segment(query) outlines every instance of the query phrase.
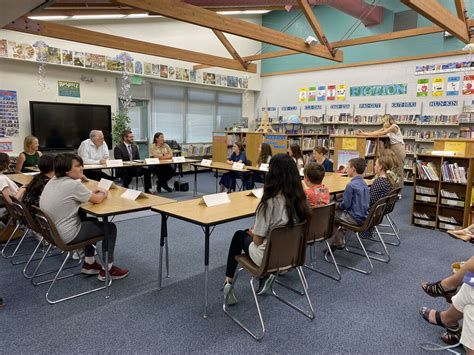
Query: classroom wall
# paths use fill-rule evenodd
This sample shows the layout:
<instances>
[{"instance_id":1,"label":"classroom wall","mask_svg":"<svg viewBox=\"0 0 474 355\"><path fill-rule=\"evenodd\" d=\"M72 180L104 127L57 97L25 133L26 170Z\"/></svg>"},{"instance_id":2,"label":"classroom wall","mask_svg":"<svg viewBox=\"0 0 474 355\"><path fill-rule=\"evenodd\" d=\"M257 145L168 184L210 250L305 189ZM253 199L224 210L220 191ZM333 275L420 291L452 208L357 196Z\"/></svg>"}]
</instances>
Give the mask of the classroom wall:
<instances>
[{"instance_id":1,"label":"classroom wall","mask_svg":"<svg viewBox=\"0 0 474 355\"><path fill-rule=\"evenodd\" d=\"M46 88L40 88L38 84L39 75L38 73L39 63L12 59L0 58L0 90L16 90L18 95L20 130L20 136L1 138L0 142L13 142L13 155L22 151L24 137L30 133L29 101L36 100L44 101L100 104L111 105L113 113L117 108L118 85L116 80L121 77L119 73L47 64L45 78ZM208 53L221 56L230 57L224 47L210 30L203 28L162 18L151 18L153 19L108 20L100 24L96 21L69 21L65 24L102 32L153 42L180 48ZM4 39L32 44L40 39L49 45L72 50L77 50L111 56L115 56L123 51L105 48L4 30L0 30L0 39ZM209 72L249 77L249 89L227 89L243 93L243 117L248 117L251 125L255 120L255 111L254 92L260 90L261 80L259 74L251 74L218 68L210 68ZM58 97L57 80L81 82L81 98ZM242 56L254 54L260 49L260 43L233 36L228 37ZM185 68L192 68L193 64L180 61L137 54L133 54L134 58L146 62L165 64ZM148 85L153 82L179 82L144 77L142 85L132 87L133 97L146 99L149 92ZM246 16L242 19L255 23L261 23L261 16ZM221 89L217 86L199 84L214 89ZM200 85L190 83L186 82L187 85Z\"/></svg>"},{"instance_id":2,"label":"classroom wall","mask_svg":"<svg viewBox=\"0 0 474 355\"><path fill-rule=\"evenodd\" d=\"M337 110L332 110L328 107L332 104L356 104L355 114L370 115L385 113L384 105L388 103L387 113L398 114L418 114L422 112L426 114L458 114L462 112L464 102L469 106L474 99L474 95L445 96L435 97L431 95L431 84L433 78L455 76L461 76L461 90L463 75L472 75L472 71L415 76L415 66L463 61L468 60L468 53L465 55L428 59L420 61L412 61L384 64L294 74L270 76L262 78L262 89L257 98L257 112L258 118L262 116L261 108L265 106L266 99L268 102L268 107L298 106L298 108L307 105L323 105L322 110L316 110L310 114L319 116L324 113L331 114L337 114L345 111ZM299 103L299 88L307 88L311 86L325 85L325 86L339 84L346 84L346 99L342 101L307 102ZM408 93L404 95L353 97L349 96L350 86L357 86L387 84L404 84L408 84ZM428 97L416 97L418 79L430 79ZM458 100L458 107L429 107L429 102L437 100ZM391 102L417 102L417 108L403 108L391 109ZM357 107L361 103L382 103L382 109L361 109ZM280 111L280 115L291 114L299 114L299 112L284 112Z\"/></svg>"},{"instance_id":3,"label":"classroom wall","mask_svg":"<svg viewBox=\"0 0 474 355\"><path fill-rule=\"evenodd\" d=\"M454 37L445 38L442 32L428 35L383 42L340 48L344 53L344 63L352 63L402 57L459 50L465 46L461 41ZM352 33L352 26L358 22L355 18L329 6L323 5L314 7L314 12L323 29L326 36L330 42L375 35L392 32L395 19L395 13L408 10L408 7L395 0L377 1L377 5L385 6L383 22L378 25L367 27L360 23ZM263 74L307 68L314 68L322 66L335 65L340 63L308 55L301 54L270 59L263 61L262 70ZM263 26L276 30L280 30L289 24L294 19L299 18L284 32L303 38L314 34L305 16L299 16L300 12L273 11L263 16ZM433 23L421 15L417 15L417 27L426 27L433 26ZM440 3L456 15L454 0L441 0ZM474 1L465 1L466 8L470 17L474 11ZM272 52L280 49L273 46L264 46L263 52Z\"/></svg>"}]
</instances>

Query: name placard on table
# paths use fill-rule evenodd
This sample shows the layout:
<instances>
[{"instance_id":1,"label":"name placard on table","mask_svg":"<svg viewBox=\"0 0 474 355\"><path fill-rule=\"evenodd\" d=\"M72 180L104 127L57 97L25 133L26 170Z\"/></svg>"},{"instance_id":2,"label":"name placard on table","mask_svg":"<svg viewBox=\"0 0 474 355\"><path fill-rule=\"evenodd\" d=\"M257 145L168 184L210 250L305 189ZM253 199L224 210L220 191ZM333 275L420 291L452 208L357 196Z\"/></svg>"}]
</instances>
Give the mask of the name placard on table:
<instances>
[{"instance_id":1,"label":"name placard on table","mask_svg":"<svg viewBox=\"0 0 474 355\"><path fill-rule=\"evenodd\" d=\"M138 198L148 198L145 193L142 192L137 190L127 189L120 197L131 200L135 200Z\"/></svg>"},{"instance_id":2,"label":"name placard on table","mask_svg":"<svg viewBox=\"0 0 474 355\"><path fill-rule=\"evenodd\" d=\"M202 159L201 163L200 163L201 165L210 167L212 164L212 160L210 159Z\"/></svg>"},{"instance_id":3,"label":"name placard on table","mask_svg":"<svg viewBox=\"0 0 474 355\"><path fill-rule=\"evenodd\" d=\"M243 163L234 162L232 166L232 169L239 170L243 170L245 168L245 164Z\"/></svg>"},{"instance_id":4,"label":"name placard on table","mask_svg":"<svg viewBox=\"0 0 474 355\"><path fill-rule=\"evenodd\" d=\"M203 196L200 202L200 204L204 204L208 207L210 207L229 203L231 202L226 192L222 192L224 193L219 193L208 195Z\"/></svg>"},{"instance_id":5,"label":"name placard on table","mask_svg":"<svg viewBox=\"0 0 474 355\"><path fill-rule=\"evenodd\" d=\"M145 161L146 164L151 165L156 164L160 164L160 162L159 158L146 158Z\"/></svg>"},{"instance_id":6,"label":"name placard on table","mask_svg":"<svg viewBox=\"0 0 474 355\"><path fill-rule=\"evenodd\" d=\"M116 189L117 187L112 180L104 179L106 178L101 178L101 179L98 185L98 188L102 189L106 191L107 191L110 189Z\"/></svg>"},{"instance_id":7,"label":"name placard on table","mask_svg":"<svg viewBox=\"0 0 474 355\"><path fill-rule=\"evenodd\" d=\"M263 188L258 188L260 189L254 189L250 191L247 195L249 196L253 196L259 199L261 199L263 196Z\"/></svg>"},{"instance_id":8,"label":"name placard on table","mask_svg":"<svg viewBox=\"0 0 474 355\"><path fill-rule=\"evenodd\" d=\"M185 157L183 156L176 156L178 157L173 157L172 159L173 163L182 163L186 162Z\"/></svg>"},{"instance_id":9,"label":"name placard on table","mask_svg":"<svg viewBox=\"0 0 474 355\"><path fill-rule=\"evenodd\" d=\"M115 159L109 160L110 159L106 160L106 166L109 167L122 167L123 165L123 160L121 159Z\"/></svg>"},{"instance_id":10,"label":"name placard on table","mask_svg":"<svg viewBox=\"0 0 474 355\"><path fill-rule=\"evenodd\" d=\"M261 171L268 172L269 170L269 164L263 163L261 165L260 163L259 170Z\"/></svg>"}]
</instances>

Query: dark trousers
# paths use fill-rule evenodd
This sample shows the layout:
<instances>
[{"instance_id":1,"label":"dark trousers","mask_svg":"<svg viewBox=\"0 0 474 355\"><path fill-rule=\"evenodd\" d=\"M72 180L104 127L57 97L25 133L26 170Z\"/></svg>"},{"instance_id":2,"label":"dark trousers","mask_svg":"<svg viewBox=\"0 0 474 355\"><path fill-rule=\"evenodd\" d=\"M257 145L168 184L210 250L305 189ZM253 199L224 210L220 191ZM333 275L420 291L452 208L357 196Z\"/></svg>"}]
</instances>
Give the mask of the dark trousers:
<instances>
[{"instance_id":1,"label":"dark trousers","mask_svg":"<svg viewBox=\"0 0 474 355\"><path fill-rule=\"evenodd\" d=\"M122 183L123 187L128 188L133 178L139 176L144 176L144 188L145 192L149 192L151 188L151 173L149 169L138 167L130 167L132 168L127 168L119 169L118 172L122 179Z\"/></svg>"},{"instance_id":2,"label":"dark trousers","mask_svg":"<svg viewBox=\"0 0 474 355\"><path fill-rule=\"evenodd\" d=\"M247 232L248 231L240 230L235 232L230 245L228 254L226 270L226 277L233 278L238 264L234 257L241 255L242 251L248 254L249 246L253 240Z\"/></svg>"},{"instance_id":3,"label":"dark trousers","mask_svg":"<svg viewBox=\"0 0 474 355\"><path fill-rule=\"evenodd\" d=\"M101 170L84 170L84 175L89 179L95 180L98 181L102 178L110 180L114 180L116 179L112 177Z\"/></svg>"},{"instance_id":4,"label":"dark trousers","mask_svg":"<svg viewBox=\"0 0 474 355\"><path fill-rule=\"evenodd\" d=\"M158 187L167 186L168 182L174 175L174 168L173 164L167 164L165 165L157 165L149 166L150 171L156 174Z\"/></svg>"},{"instance_id":5,"label":"dark trousers","mask_svg":"<svg viewBox=\"0 0 474 355\"><path fill-rule=\"evenodd\" d=\"M92 217L85 217L84 214L80 214L81 220L82 221L81 228L78 234L69 244L73 244L89 240L94 238L100 236L104 235L105 229L105 223L101 222L97 219ZM114 259L114 251L116 242L117 230L116 225L111 222L107 222L109 232L108 239L109 258L108 263L112 263ZM92 243L84 248L86 257L91 257L95 255L95 249ZM102 243L102 247L103 257L105 254L104 243Z\"/></svg>"}]
</instances>

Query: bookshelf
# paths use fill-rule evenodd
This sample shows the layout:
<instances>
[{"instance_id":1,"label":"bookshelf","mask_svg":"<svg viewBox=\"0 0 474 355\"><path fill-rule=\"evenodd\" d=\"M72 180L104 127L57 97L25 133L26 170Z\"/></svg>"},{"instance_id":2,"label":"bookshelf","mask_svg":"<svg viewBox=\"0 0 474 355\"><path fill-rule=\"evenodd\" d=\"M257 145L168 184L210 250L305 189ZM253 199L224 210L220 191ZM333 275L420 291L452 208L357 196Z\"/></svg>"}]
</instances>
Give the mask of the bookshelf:
<instances>
[{"instance_id":1,"label":"bookshelf","mask_svg":"<svg viewBox=\"0 0 474 355\"><path fill-rule=\"evenodd\" d=\"M418 226L443 230L463 229L471 223L472 202L472 183L474 171L474 155L462 155L451 156L425 154L417 154L416 161L416 172L414 182L414 192L412 212L412 223Z\"/></svg>"},{"instance_id":2,"label":"bookshelf","mask_svg":"<svg viewBox=\"0 0 474 355\"><path fill-rule=\"evenodd\" d=\"M345 153L340 153L341 151L348 152L347 156L352 152L357 152L360 158L365 159L367 163L366 176L370 176L374 174L374 167L376 158L379 156L381 146L387 149L389 141L388 137L384 136L377 137L373 137L350 135L335 135L334 138L334 165L335 169L338 169L340 165L345 165L346 161L340 161Z\"/></svg>"},{"instance_id":3,"label":"bookshelf","mask_svg":"<svg viewBox=\"0 0 474 355\"><path fill-rule=\"evenodd\" d=\"M225 162L231 153L232 145L236 142L241 142L245 148L246 142L246 136L247 132L230 132L213 132L212 149L212 160L215 162Z\"/></svg>"}]
</instances>

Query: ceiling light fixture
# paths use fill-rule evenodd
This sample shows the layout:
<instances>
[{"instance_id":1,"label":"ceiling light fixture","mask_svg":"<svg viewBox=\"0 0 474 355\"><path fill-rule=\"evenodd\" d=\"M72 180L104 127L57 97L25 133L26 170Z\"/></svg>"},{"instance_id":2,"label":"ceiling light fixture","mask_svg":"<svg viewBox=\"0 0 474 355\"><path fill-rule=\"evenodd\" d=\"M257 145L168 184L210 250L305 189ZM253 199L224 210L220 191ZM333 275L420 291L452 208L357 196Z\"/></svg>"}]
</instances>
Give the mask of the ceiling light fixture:
<instances>
[{"instance_id":1,"label":"ceiling light fixture","mask_svg":"<svg viewBox=\"0 0 474 355\"><path fill-rule=\"evenodd\" d=\"M30 16L27 18L34 20L52 21L57 20L64 20L68 18L70 16Z\"/></svg>"},{"instance_id":2,"label":"ceiling light fixture","mask_svg":"<svg viewBox=\"0 0 474 355\"><path fill-rule=\"evenodd\" d=\"M121 14L107 14L105 15L75 15L71 17L71 19L76 20L88 20L107 19L117 19L125 17L127 15Z\"/></svg>"}]
</instances>

